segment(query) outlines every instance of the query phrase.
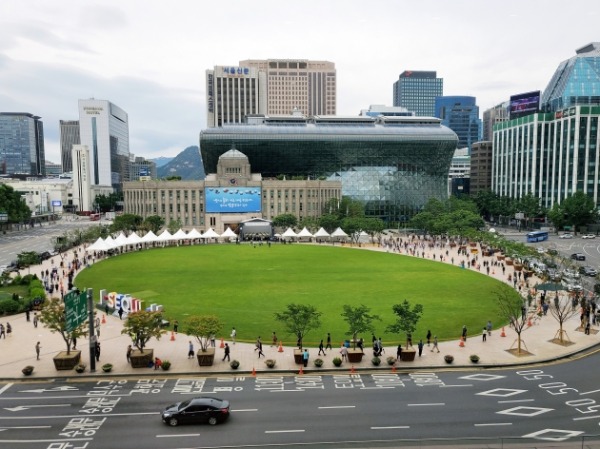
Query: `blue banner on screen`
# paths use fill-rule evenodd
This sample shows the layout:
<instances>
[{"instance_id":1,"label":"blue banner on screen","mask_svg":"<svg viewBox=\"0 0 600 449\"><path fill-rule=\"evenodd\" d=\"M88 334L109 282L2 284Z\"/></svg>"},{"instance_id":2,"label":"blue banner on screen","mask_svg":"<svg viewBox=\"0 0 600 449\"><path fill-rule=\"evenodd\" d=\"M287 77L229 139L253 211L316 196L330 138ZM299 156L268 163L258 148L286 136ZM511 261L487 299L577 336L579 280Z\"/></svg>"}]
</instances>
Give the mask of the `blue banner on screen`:
<instances>
[{"instance_id":1,"label":"blue banner on screen","mask_svg":"<svg viewBox=\"0 0 600 449\"><path fill-rule=\"evenodd\" d=\"M222 188L205 188L205 197L206 213L228 213L251 212L261 212L261 192L260 188L244 187L237 187L231 188L226 187Z\"/></svg>"}]
</instances>

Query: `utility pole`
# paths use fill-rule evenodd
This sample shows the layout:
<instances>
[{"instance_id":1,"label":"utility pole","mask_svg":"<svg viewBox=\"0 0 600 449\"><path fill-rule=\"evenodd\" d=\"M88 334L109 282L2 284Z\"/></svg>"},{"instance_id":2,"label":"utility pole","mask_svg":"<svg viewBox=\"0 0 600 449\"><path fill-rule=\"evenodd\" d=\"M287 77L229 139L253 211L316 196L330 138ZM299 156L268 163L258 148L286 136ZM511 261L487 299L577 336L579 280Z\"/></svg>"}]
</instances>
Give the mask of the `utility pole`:
<instances>
[{"instance_id":1,"label":"utility pole","mask_svg":"<svg viewBox=\"0 0 600 449\"><path fill-rule=\"evenodd\" d=\"M88 320L89 326L89 343L90 365L90 372L95 372L96 368L95 364L96 362L96 340L97 342L94 326L94 317L93 294L93 289L88 287L87 292Z\"/></svg>"}]
</instances>

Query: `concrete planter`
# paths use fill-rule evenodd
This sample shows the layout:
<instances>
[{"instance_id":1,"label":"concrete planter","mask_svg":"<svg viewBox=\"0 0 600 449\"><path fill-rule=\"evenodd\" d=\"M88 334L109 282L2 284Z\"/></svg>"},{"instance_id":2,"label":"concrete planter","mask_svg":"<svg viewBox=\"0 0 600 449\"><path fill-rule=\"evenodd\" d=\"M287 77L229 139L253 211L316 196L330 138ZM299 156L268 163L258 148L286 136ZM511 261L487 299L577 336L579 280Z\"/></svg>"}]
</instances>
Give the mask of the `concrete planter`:
<instances>
[{"instance_id":1,"label":"concrete planter","mask_svg":"<svg viewBox=\"0 0 600 449\"><path fill-rule=\"evenodd\" d=\"M66 351L62 351L57 354L53 359L56 370L71 370L75 368L80 362L81 356L81 351L77 350L74 350L69 353Z\"/></svg>"},{"instance_id":2,"label":"concrete planter","mask_svg":"<svg viewBox=\"0 0 600 449\"><path fill-rule=\"evenodd\" d=\"M349 348L348 351L348 362L351 363L359 363L361 362L364 355L364 353L359 349L353 349Z\"/></svg>"},{"instance_id":3,"label":"concrete planter","mask_svg":"<svg viewBox=\"0 0 600 449\"><path fill-rule=\"evenodd\" d=\"M401 361L413 361L415 360L416 352L414 349L403 349L401 355Z\"/></svg>"},{"instance_id":4,"label":"concrete planter","mask_svg":"<svg viewBox=\"0 0 600 449\"><path fill-rule=\"evenodd\" d=\"M130 356L131 364L132 368L147 368L151 365L149 364L154 361L153 349L149 349L145 348L143 353L138 350L133 350Z\"/></svg>"},{"instance_id":5,"label":"concrete planter","mask_svg":"<svg viewBox=\"0 0 600 449\"><path fill-rule=\"evenodd\" d=\"M208 349L204 352L203 353L200 349L197 353L197 358L199 366L212 366L214 362L215 352L215 348L210 347L212 348L206 348Z\"/></svg>"}]
</instances>

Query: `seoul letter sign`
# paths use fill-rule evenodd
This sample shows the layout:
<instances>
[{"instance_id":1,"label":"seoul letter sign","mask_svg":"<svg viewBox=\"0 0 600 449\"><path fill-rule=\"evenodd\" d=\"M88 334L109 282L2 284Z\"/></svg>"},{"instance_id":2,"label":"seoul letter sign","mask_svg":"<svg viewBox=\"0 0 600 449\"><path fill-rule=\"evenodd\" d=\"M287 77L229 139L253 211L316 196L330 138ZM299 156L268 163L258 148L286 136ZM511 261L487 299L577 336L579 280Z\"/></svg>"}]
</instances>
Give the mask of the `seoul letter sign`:
<instances>
[{"instance_id":1,"label":"seoul letter sign","mask_svg":"<svg viewBox=\"0 0 600 449\"><path fill-rule=\"evenodd\" d=\"M68 332L71 332L84 322L86 321L88 315L87 296L85 292L81 293L77 293L76 291L66 293L64 297L66 318L66 328Z\"/></svg>"}]
</instances>

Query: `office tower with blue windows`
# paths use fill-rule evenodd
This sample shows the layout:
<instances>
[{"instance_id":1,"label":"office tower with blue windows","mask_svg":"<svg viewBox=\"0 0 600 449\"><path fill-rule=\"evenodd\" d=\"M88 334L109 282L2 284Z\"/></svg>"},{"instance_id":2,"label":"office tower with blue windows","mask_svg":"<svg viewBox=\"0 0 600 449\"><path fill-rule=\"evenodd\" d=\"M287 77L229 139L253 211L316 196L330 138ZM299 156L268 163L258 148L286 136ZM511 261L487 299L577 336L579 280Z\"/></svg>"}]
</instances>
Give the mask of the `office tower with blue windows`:
<instances>
[{"instance_id":1,"label":"office tower with blue windows","mask_svg":"<svg viewBox=\"0 0 600 449\"><path fill-rule=\"evenodd\" d=\"M479 107L477 106L475 97L467 96L442 96L435 99L435 116L441 119L443 125L448 127L456 133L459 139L458 148L469 148L469 153L473 143L481 140L481 132L482 124L479 115Z\"/></svg>"},{"instance_id":2,"label":"office tower with blue windows","mask_svg":"<svg viewBox=\"0 0 600 449\"><path fill-rule=\"evenodd\" d=\"M43 123L40 117L29 113L7 112L0 112L0 174L17 175L46 176Z\"/></svg>"},{"instance_id":3,"label":"office tower with blue windows","mask_svg":"<svg viewBox=\"0 0 600 449\"><path fill-rule=\"evenodd\" d=\"M122 190L122 183L129 180L129 165L130 161L128 116L126 112L114 104L105 100L88 99L79 101L79 116L80 138L81 145L86 145L89 151L90 175L90 185L109 186L118 191Z\"/></svg>"},{"instance_id":4,"label":"office tower with blue windows","mask_svg":"<svg viewBox=\"0 0 600 449\"><path fill-rule=\"evenodd\" d=\"M443 78L437 78L437 71L404 71L393 85L393 106L400 106L414 112L418 116L433 117L435 110L435 101L436 97L443 96Z\"/></svg>"},{"instance_id":5,"label":"office tower with blue windows","mask_svg":"<svg viewBox=\"0 0 600 449\"><path fill-rule=\"evenodd\" d=\"M79 121L75 120L59 120L61 156L62 170L65 173L72 172L73 168L72 161L72 153L73 145L80 145L80 134Z\"/></svg>"},{"instance_id":6,"label":"office tower with blue windows","mask_svg":"<svg viewBox=\"0 0 600 449\"><path fill-rule=\"evenodd\" d=\"M574 56L560 63L541 97L538 108L532 103L531 112L523 116L518 104L510 105L511 120L494 125L493 144L492 188L498 194L518 198L528 194L538 197L543 206L550 207L580 191L593 198L596 205L600 206L600 136L598 129L600 114L600 42L594 42L577 50Z\"/></svg>"}]
</instances>

